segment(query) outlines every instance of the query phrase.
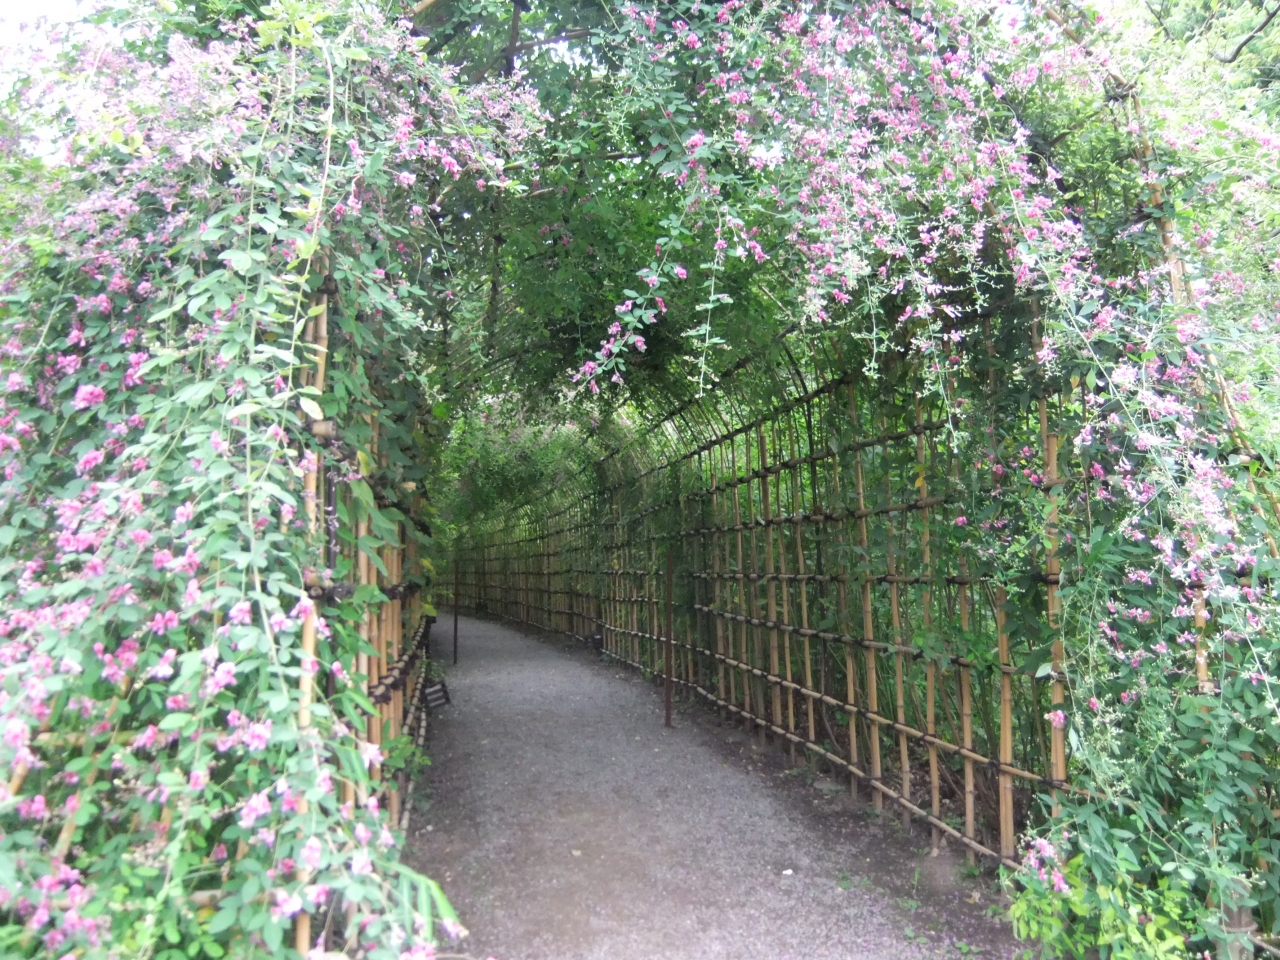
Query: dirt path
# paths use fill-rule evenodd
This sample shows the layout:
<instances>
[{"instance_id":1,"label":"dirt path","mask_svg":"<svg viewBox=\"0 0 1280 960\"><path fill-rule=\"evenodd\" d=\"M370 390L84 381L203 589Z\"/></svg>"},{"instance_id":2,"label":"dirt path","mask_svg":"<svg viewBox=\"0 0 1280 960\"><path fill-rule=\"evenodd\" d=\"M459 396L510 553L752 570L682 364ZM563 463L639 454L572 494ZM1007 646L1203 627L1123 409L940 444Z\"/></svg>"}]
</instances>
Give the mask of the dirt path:
<instances>
[{"instance_id":1,"label":"dirt path","mask_svg":"<svg viewBox=\"0 0 1280 960\"><path fill-rule=\"evenodd\" d=\"M661 689L572 642L532 637L486 621L461 620L459 666L448 675L453 705L436 712L429 750L433 763L415 796L407 861L440 881L472 933L458 949L499 960L856 960L938 957L1012 957L1016 951L1004 931L982 913L996 897L988 880L962 878L963 856L929 856L926 835L899 827L896 815L879 817L812 765L789 766L786 755L722 721L700 701L678 704L675 730L662 728ZM443 616L434 646L443 651L452 622Z\"/></svg>"}]
</instances>

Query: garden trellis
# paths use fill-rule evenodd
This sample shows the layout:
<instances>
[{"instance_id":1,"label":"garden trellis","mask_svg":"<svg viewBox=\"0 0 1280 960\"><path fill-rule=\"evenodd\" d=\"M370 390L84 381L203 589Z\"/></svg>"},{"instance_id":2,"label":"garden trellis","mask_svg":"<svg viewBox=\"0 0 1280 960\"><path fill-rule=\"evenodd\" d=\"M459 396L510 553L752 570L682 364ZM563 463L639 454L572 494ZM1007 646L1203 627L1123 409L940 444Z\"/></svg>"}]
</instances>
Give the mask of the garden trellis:
<instances>
[{"instance_id":1,"label":"garden trellis","mask_svg":"<svg viewBox=\"0 0 1280 960\"><path fill-rule=\"evenodd\" d=\"M436 886L399 862L396 828L425 727L431 599L457 586L462 607L601 641L607 653L850 775L859 794L1010 870L1015 924L1047 949L1134 960L1203 950L1249 928L1280 935L1277 480L1277 156L1269 65L1260 33L1247 5L1182 37L1165 3L1112 24L1047 7L1004 15L946 3L624 3L416 4L412 23L345 0L215 5L139 4L69 30L18 79L3 123L0 453L0 760L0 947L25 955L256 956L309 942L378 960L419 960L460 928Z\"/></svg>"},{"instance_id":2,"label":"garden trellis","mask_svg":"<svg viewBox=\"0 0 1280 960\"><path fill-rule=\"evenodd\" d=\"M967 849L1015 867L1017 830L1028 822L1028 795L1068 789L1061 642L1040 659L1035 656L1049 631L1021 628L1054 615L1059 564L1052 550L1028 557L1025 569L998 570L963 549L968 522L991 489L989 462L980 477L943 439L954 427L910 388L886 395L840 373L839 359L829 356L773 380L748 404L719 394L664 422L664 429L598 462L595 473L496 524L470 533L459 543L463 607L586 639L599 633L606 654L700 695L724 711L849 773L878 810L886 803L920 818ZM1067 415L1059 397L1044 399L982 440L994 451L1032 444L1054 452ZM1088 483L1087 463L1061 463L1049 455L1043 495L1051 503ZM1006 584L1034 585L1010 601ZM668 557L674 558L673 593L664 572ZM674 606L674 632L666 629L668 601Z\"/></svg>"}]
</instances>

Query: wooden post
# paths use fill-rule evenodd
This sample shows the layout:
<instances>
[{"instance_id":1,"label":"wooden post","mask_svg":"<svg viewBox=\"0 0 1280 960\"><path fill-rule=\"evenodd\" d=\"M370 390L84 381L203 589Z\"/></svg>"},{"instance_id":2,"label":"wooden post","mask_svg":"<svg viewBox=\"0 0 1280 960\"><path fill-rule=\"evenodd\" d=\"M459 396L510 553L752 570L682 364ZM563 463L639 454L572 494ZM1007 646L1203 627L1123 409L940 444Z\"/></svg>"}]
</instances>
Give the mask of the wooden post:
<instances>
[{"instance_id":1,"label":"wooden post","mask_svg":"<svg viewBox=\"0 0 1280 960\"><path fill-rule=\"evenodd\" d=\"M886 541L887 564L890 592L890 611L894 642L896 720L899 725L899 749L900 795L904 801L911 802L911 770L908 739L904 729L906 723L905 702L905 665L904 660L900 592L896 567L895 529L891 513L886 515L887 534ZM893 503L892 476L886 469L885 485L887 498L886 503ZM910 823L910 814L905 809L902 815L904 827ZM885 456L887 462L888 450L886 443Z\"/></svg>"},{"instance_id":2,"label":"wooden post","mask_svg":"<svg viewBox=\"0 0 1280 960\"><path fill-rule=\"evenodd\" d=\"M765 545L766 609L767 620L772 624L777 623L777 604L772 503L768 470L768 451L762 426L757 428L757 436L761 477L760 478ZM769 630L769 673L775 677L780 675L780 658L778 628L772 625ZM777 682L771 681L771 722L776 727L782 726L782 708L781 689Z\"/></svg>"},{"instance_id":3,"label":"wooden post","mask_svg":"<svg viewBox=\"0 0 1280 960\"><path fill-rule=\"evenodd\" d=\"M1002 858L1013 859L1015 852L1015 833L1013 795L1013 777L1009 770L1013 761L1013 735L1011 659L1006 609L1007 595L1004 587L997 587L995 591L995 613L999 660L1001 668L1000 734L999 755L1000 764L999 787L1000 851Z\"/></svg>"},{"instance_id":4,"label":"wooden post","mask_svg":"<svg viewBox=\"0 0 1280 960\"><path fill-rule=\"evenodd\" d=\"M877 680L876 649L869 644L874 643L874 627L872 605L872 587L868 570L860 576L863 638L868 644L865 650L865 664L868 712L879 715ZM874 783L879 783L882 778L879 723L869 722L867 726L870 755L870 774ZM855 451L855 478L859 513L865 512L864 481L861 449ZM864 514L858 519L859 542L864 559L870 559L870 550L867 520ZM883 794L873 787L871 791L874 810L880 811L883 807Z\"/></svg>"},{"instance_id":5,"label":"wooden post","mask_svg":"<svg viewBox=\"0 0 1280 960\"><path fill-rule=\"evenodd\" d=\"M1040 424L1045 458L1045 480L1050 506L1046 524L1047 543L1045 565L1047 584L1047 618L1052 637L1051 653L1052 657L1051 705L1054 711L1060 711L1065 700L1065 689L1062 673L1064 654L1061 632L1060 601L1058 594L1058 580L1060 573L1060 561L1058 555L1058 510L1056 486L1058 482L1057 460L1058 438L1048 428L1047 400L1042 397L1039 401ZM1051 751L1051 779L1059 783L1066 781L1065 728L1057 723L1050 723ZM1053 815L1057 816L1060 810L1057 800L1057 788L1050 791L1054 800Z\"/></svg>"},{"instance_id":6,"label":"wooden post","mask_svg":"<svg viewBox=\"0 0 1280 960\"><path fill-rule=\"evenodd\" d=\"M930 538L929 509L924 507L921 511L921 546L924 583L922 591L922 623L927 634L932 628L932 568ZM919 500L925 500L928 496L926 473L925 443L920 402L917 395L915 403L917 434L917 483ZM926 663L926 731L931 737L936 736L936 662L930 658ZM940 774L938 764L937 748L931 741L928 747L931 787L931 813L936 819L941 817L940 792ZM932 848L937 851L940 840L940 832L935 825L932 829Z\"/></svg>"},{"instance_id":7,"label":"wooden post","mask_svg":"<svg viewBox=\"0 0 1280 960\"><path fill-rule=\"evenodd\" d=\"M808 578L802 532L803 524L797 523L794 527L801 619L801 628L803 632L804 682L805 690L813 691L812 651L809 630L808 588ZM807 741L811 743L816 742L816 722L814 700L812 696L805 696ZM804 507L801 475L798 465L793 474L793 513L799 515ZM813 450L808 451L809 458L813 457Z\"/></svg>"},{"instance_id":8,"label":"wooden post","mask_svg":"<svg viewBox=\"0 0 1280 960\"><path fill-rule=\"evenodd\" d=\"M664 710L665 716L664 725L669 728L673 726L672 719L673 706L674 634L673 600L674 580L674 547L668 547L666 562L666 642L664 694Z\"/></svg>"},{"instance_id":9,"label":"wooden post","mask_svg":"<svg viewBox=\"0 0 1280 960\"><path fill-rule=\"evenodd\" d=\"M314 696L314 677L312 670L315 660L317 637L317 616L313 605L304 619L301 632L302 672L300 678L300 699L297 723L300 732L310 727L312 720L310 707ZM327 297L322 281L322 286L316 302L319 311L308 326L311 335L306 339L316 348L315 373L312 384L320 394L324 393L328 343L327 322ZM311 540L315 542L319 529L319 470L314 468L303 475L304 507L308 520L308 532ZM295 947L300 954L305 955L311 950L311 915L305 910L296 915L294 922ZM323 251L316 256L316 266L323 278L327 273L327 257ZM304 797L299 799L299 815L307 814L307 801ZM305 882L310 876L304 868L299 870L299 879ZM304 590L311 585L304 582Z\"/></svg>"}]
</instances>

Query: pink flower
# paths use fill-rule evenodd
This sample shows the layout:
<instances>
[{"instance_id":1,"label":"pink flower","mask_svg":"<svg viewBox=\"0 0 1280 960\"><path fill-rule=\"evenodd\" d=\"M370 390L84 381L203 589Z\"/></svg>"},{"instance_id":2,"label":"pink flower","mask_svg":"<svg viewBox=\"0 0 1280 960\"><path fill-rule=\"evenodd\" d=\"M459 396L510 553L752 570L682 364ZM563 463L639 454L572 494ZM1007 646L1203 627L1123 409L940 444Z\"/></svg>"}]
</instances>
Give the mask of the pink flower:
<instances>
[{"instance_id":1,"label":"pink flower","mask_svg":"<svg viewBox=\"0 0 1280 960\"><path fill-rule=\"evenodd\" d=\"M238 625L247 625L251 623L252 619L252 606L250 602L246 600L242 600L233 605L228 614L228 619L230 623Z\"/></svg>"},{"instance_id":2,"label":"pink flower","mask_svg":"<svg viewBox=\"0 0 1280 960\"><path fill-rule=\"evenodd\" d=\"M105 391L101 387L94 385L82 385L77 390L73 403L74 408L81 411L88 409L105 401L106 397Z\"/></svg>"},{"instance_id":3,"label":"pink flower","mask_svg":"<svg viewBox=\"0 0 1280 960\"><path fill-rule=\"evenodd\" d=\"M1063 710L1059 709L1045 714L1045 719L1050 721L1054 728L1060 729L1066 727L1066 716Z\"/></svg>"},{"instance_id":4,"label":"pink flower","mask_svg":"<svg viewBox=\"0 0 1280 960\"><path fill-rule=\"evenodd\" d=\"M137 547L142 548L150 544L154 538L152 534L147 530L143 529L135 529L129 533L130 538Z\"/></svg>"},{"instance_id":5,"label":"pink flower","mask_svg":"<svg viewBox=\"0 0 1280 960\"><path fill-rule=\"evenodd\" d=\"M674 268L674 273L679 279L683 279L687 278L687 271L684 266L677 264Z\"/></svg>"},{"instance_id":6,"label":"pink flower","mask_svg":"<svg viewBox=\"0 0 1280 960\"><path fill-rule=\"evenodd\" d=\"M1089 697L1088 705L1092 710L1096 712L1100 710L1100 704L1096 697Z\"/></svg>"},{"instance_id":7,"label":"pink flower","mask_svg":"<svg viewBox=\"0 0 1280 960\"><path fill-rule=\"evenodd\" d=\"M190 771L189 780L189 787L193 792L200 793L207 787L210 781L208 768L201 768Z\"/></svg>"},{"instance_id":8,"label":"pink flower","mask_svg":"<svg viewBox=\"0 0 1280 960\"><path fill-rule=\"evenodd\" d=\"M183 556L173 561L173 569L177 572L185 573L191 575L197 571L200 565L199 559L192 548L188 546Z\"/></svg>"},{"instance_id":9,"label":"pink flower","mask_svg":"<svg viewBox=\"0 0 1280 960\"><path fill-rule=\"evenodd\" d=\"M251 796L246 802L239 820L239 825L245 829L252 829L259 819L270 814L271 810L271 803L266 789Z\"/></svg>"},{"instance_id":10,"label":"pink flower","mask_svg":"<svg viewBox=\"0 0 1280 960\"><path fill-rule=\"evenodd\" d=\"M646 344L644 338L640 336L635 336L633 340L636 349L641 352L644 352L646 348Z\"/></svg>"},{"instance_id":11,"label":"pink flower","mask_svg":"<svg viewBox=\"0 0 1280 960\"><path fill-rule=\"evenodd\" d=\"M190 705L189 697L186 693L173 695L167 698L165 702L167 709L175 711L186 711Z\"/></svg>"},{"instance_id":12,"label":"pink flower","mask_svg":"<svg viewBox=\"0 0 1280 960\"><path fill-rule=\"evenodd\" d=\"M954 522L956 526L963 526L967 525L967 517L963 515L956 517Z\"/></svg>"},{"instance_id":13,"label":"pink flower","mask_svg":"<svg viewBox=\"0 0 1280 960\"><path fill-rule=\"evenodd\" d=\"M359 849L352 856L350 867L351 871L354 876L364 876L372 873L372 865L371 858L365 849Z\"/></svg>"},{"instance_id":14,"label":"pink flower","mask_svg":"<svg viewBox=\"0 0 1280 960\"><path fill-rule=\"evenodd\" d=\"M303 905L301 896L297 893L290 893L283 889L276 889L274 893L275 904L270 911L273 919L278 920L290 918L302 911Z\"/></svg>"},{"instance_id":15,"label":"pink flower","mask_svg":"<svg viewBox=\"0 0 1280 960\"><path fill-rule=\"evenodd\" d=\"M1072 890L1065 880L1061 872L1055 869L1052 873L1052 883L1054 891L1061 894L1067 894Z\"/></svg>"},{"instance_id":16,"label":"pink flower","mask_svg":"<svg viewBox=\"0 0 1280 960\"><path fill-rule=\"evenodd\" d=\"M272 725L272 720L269 719L263 722L250 724L245 731L243 739L246 749L251 752L259 751L265 749L270 740Z\"/></svg>"},{"instance_id":17,"label":"pink flower","mask_svg":"<svg viewBox=\"0 0 1280 960\"><path fill-rule=\"evenodd\" d=\"M178 627L180 622L178 613L173 610L169 610L159 613L157 613L149 625L149 628L154 634L161 635Z\"/></svg>"},{"instance_id":18,"label":"pink flower","mask_svg":"<svg viewBox=\"0 0 1280 960\"><path fill-rule=\"evenodd\" d=\"M104 453L100 450L94 449L84 454L78 462L75 469L78 476L83 476L101 464L104 459Z\"/></svg>"},{"instance_id":19,"label":"pink flower","mask_svg":"<svg viewBox=\"0 0 1280 960\"><path fill-rule=\"evenodd\" d=\"M213 696L228 687L234 685L236 677L236 665L228 661L223 661L216 667L214 671L206 681L201 691L203 696L208 697Z\"/></svg>"},{"instance_id":20,"label":"pink flower","mask_svg":"<svg viewBox=\"0 0 1280 960\"><path fill-rule=\"evenodd\" d=\"M190 501L186 501L175 510L174 520L175 524L182 524L189 523L193 517L195 511L194 504Z\"/></svg>"},{"instance_id":21,"label":"pink flower","mask_svg":"<svg viewBox=\"0 0 1280 960\"><path fill-rule=\"evenodd\" d=\"M135 737L132 744L133 749L149 749L156 741L158 734L158 729L153 723Z\"/></svg>"},{"instance_id":22,"label":"pink flower","mask_svg":"<svg viewBox=\"0 0 1280 960\"><path fill-rule=\"evenodd\" d=\"M162 569L174 560L172 552L166 549L158 550L153 553L153 567L158 570Z\"/></svg>"},{"instance_id":23,"label":"pink flower","mask_svg":"<svg viewBox=\"0 0 1280 960\"><path fill-rule=\"evenodd\" d=\"M300 857L303 866L312 871L316 870L321 866L323 850L320 840L313 836L308 839L301 848Z\"/></svg>"}]
</instances>

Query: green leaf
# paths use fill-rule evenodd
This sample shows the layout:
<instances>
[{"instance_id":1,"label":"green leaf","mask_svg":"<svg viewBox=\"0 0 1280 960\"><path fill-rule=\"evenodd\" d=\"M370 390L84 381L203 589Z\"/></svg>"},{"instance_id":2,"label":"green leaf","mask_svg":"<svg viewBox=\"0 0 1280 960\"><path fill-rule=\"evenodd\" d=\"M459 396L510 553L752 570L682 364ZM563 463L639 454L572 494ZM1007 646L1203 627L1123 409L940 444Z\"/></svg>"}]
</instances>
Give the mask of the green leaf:
<instances>
[{"instance_id":1,"label":"green leaf","mask_svg":"<svg viewBox=\"0 0 1280 960\"><path fill-rule=\"evenodd\" d=\"M170 713L163 717L158 725L158 729L164 731L176 730L181 728L192 719L192 714L185 712Z\"/></svg>"}]
</instances>

